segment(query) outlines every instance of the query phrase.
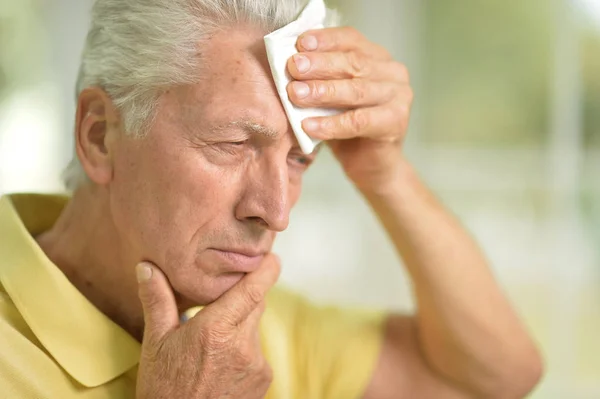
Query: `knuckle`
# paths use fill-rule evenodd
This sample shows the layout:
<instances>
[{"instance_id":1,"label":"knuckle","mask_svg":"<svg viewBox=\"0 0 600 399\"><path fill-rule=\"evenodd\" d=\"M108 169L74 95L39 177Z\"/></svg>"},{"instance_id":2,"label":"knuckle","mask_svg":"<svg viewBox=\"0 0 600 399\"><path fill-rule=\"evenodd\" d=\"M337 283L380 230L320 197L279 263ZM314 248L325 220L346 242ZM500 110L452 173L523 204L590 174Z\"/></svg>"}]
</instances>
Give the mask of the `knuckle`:
<instances>
[{"instance_id":1,"label":"knuckle","mask_svg":"<svg viewBox=\"0 0 600 399\"><path fill-rule=\"evenodd\" d=\"M262 291L257 284L247 284L243 289L243 296L247 302L252 305L256 305L262 302L264 296Z\"/></svg>"},{"instance_id":2,"label":"knuckle","mask_svg":"<svg viewBox=\"0 0 600 399\"><path fill-rule=\"evenodd\" d=\"M349 83L350 87L351 95L355 103L361 103L365 100L366 96L366 87L360 81L356 80L351 80Z\"/></svg>"},{"instance_id":3,"label":"knuckle","mask_svg":"<svg viewBox=\"0 0 600 399\"><path fill-rule=\"evenodd\" d=\"M367 127L369 122L367 113L360 110L357 110L350 113L348 124L351 131L355 133L359 133L363 131Z\"/></svg>"},{"instance_id":4,"label":"knuckle","mask_svg":"<svg viewBox=\"0 0 600 399\"><path fill-rule=\"evenodd\" d=\"M323 82L320 86L320 93L319 93L321 98L331 99L335 99L337 96L337 87L334 81L325 81L327 82Z\"/></svg>"},{"instance_id":5,"label":"knuckle","mask_svg":"<svg viewBox=\"0 0 600 399\"><path fill-rule=\"evenodd\" d=\"M237 350L234 356L236 366L242 369L250 368L257 363L257 357L255 351L247 346L243 346Z\"/></svg>"},{"instance_id":6,"label":"knuckle","mask_svg":"<svg viewBox=\"0 0 600 399\"><path fill-rule=\"evenodd\" d=\"M366 65L365 58L355 51L350 51L352 52L347 53L347 57L349 69L349 73L354 77L359 77L363 76L368 73Z\"/></svg>"},{"instance_id":7,"label":"knuckle","mask_svg":"<svg viewBox=\"0 0 600 399\"><path fill-rule=\"evenodd\" d=\"M320 100L326 97L330 96L331 91L330 87L331 83L326 81L321 81L323 82L316 82L312 83L311 91L313 99L318 100Z\"/></svg>"}]
</instances>

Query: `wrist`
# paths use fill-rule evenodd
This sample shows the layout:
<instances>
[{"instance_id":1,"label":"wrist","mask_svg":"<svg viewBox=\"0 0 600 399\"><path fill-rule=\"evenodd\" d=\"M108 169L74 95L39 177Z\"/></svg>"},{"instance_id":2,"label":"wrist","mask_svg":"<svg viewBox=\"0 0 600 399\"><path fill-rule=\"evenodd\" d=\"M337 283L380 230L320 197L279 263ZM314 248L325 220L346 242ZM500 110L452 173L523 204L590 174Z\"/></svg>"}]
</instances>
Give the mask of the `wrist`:
<instances>
[{"instance_id":1,"label":"wrist","mask_svg":"<svg viewBox=\"0 0 600 399\"><path fill-rule=\"evenodd\" d=\"M407 195L418 181L418 177L413 167L407 159L401 154L393 165L386 174L374 179L367 185L357 185L357 187L362 194L369 202L394 201L400 200Z\"/></svg>"}]
</instances>

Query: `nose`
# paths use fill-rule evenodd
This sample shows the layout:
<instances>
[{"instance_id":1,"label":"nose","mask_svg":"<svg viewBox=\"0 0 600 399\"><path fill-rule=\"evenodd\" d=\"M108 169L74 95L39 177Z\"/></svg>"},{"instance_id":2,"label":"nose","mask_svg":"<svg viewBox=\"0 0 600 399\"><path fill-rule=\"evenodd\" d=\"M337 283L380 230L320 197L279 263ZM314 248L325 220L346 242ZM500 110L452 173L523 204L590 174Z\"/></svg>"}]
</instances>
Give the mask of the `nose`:
<instances>
[{"instance_id":1,"label":"nose","mask_svg":"<svg viewBox=\"0 0 600 399\"><path fill-rule=\"evenodd\" d=\"M236 209L236 219L247 221L259 224L273 231L280 232L286 229L289 223L290 201L288 168L286 160L281 161L274 159L264 159L255 163L249 171L244 193Z\"/></svg>"}]
</instances>

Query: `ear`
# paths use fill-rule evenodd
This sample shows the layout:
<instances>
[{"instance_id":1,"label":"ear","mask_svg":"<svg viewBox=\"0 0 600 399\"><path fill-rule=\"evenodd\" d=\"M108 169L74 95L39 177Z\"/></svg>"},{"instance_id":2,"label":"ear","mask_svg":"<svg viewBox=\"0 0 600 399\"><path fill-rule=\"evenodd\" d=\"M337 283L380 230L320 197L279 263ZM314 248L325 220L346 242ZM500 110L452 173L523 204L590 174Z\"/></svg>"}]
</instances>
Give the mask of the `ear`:
<instances>
[{"instance_id":1,"label":"ear","mask_svg":"<svg viewBox=\"0 0 600 399\"><path fill-rule=\"evenodd\" d=\"M96 87L91 87L83 90L79 96L76 116L75 135L75 141L76 151L83 168L91 181L99 185L107 185L113 178L113 154L111 154L111 145L120 133L120 115L110 98L103 89Z\"/></svg>"}]
</instances>

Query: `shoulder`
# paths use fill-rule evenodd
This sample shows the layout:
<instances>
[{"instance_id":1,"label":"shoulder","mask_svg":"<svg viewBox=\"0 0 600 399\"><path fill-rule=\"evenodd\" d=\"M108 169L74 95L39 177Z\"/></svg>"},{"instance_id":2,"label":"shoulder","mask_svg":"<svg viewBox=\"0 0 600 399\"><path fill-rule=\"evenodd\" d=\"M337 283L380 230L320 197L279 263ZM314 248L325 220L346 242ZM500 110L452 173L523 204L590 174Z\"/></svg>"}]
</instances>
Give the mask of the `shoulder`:
<instances>
[{"instance_id":1,"label":"shoulder","mask_svg":"<svg viewBox=\"0 0 600 399\"><path fill-rule=\"evenodd\" d=\"M23 316L0 284L0 397L28 399L39 398L96 398L100 397L121 398L131 398L134 394L135 384L128 373L103 385L88 390L74 380L60 365L43 346L29 327Z\"/></svg>"}]
</instances>

